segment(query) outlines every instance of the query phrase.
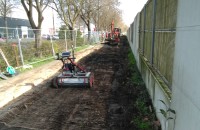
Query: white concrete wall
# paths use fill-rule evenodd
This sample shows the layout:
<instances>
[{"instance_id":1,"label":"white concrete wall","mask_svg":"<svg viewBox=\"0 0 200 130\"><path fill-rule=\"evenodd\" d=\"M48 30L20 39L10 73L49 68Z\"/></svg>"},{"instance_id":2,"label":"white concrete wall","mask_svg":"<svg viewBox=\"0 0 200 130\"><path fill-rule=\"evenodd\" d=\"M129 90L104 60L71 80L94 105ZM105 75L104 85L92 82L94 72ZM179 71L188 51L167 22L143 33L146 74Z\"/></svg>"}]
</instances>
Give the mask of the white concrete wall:
<instances>
[{"instance_id":1,"label":"white concrete wall","mask_svg":"<svg viewBox=\"0 0 200 130\"><path fill-rule=\"evenodd\" d=\"M178 3L177 24L177 28L175 46L174 66L173 70L172 93L172 97L170 101L161 86L152 73L147 64L143 61L139 55L138 51L139 39L138 35L139 21L139 16L137 15L134 21L134 24L131 29L134 33L128 34L129 38L129 42L134 55L141 73L147 89L151 97L154 106L156 110L157 117L158 117L162 125L162 130L200 130L200 75L200 57L200 14L199 16L200 8L200 0L179 0ZM176 114L175 116L171 112L170 116L176 120L168 120L166 123L166 119L159 112L160 109L166 109L165 105L164 105L158 100L163 100L170 108L175 110ZM131 40L131 35L133 35L133 43Z\"/></svg>"},{"instance_id":2,"label":"white concrete wall","mask_svg":"<svg viewBox=\"0 0 200 130\"><path fill-rule=\"evenodd\" d=\"M140 17L139 13L138 13L135 18L133 23L132 24L131 28L132 34L131 33L130 36L132 35L133 39L133 43L131 40L131 38L129 38L129 42L133 53L137 63L137 65L139 68L140 70L139 63L140 63L139 59L140 61L139 56L138 50L139 46L139 23Z\"/></svg>"},{"instance_id":3,"label":"white concrete wall","mask_svg":"<svg viewBox=\"0 0 200 130\"><path fill-rule=\"evenodd\" d=\"M175 45L175 52L174 67L173 74L172 97L172 102L171 107L176 110L176 115L175 130L200 130L200 75L199 77L200 71L200 57L199 59L200 53L200 14L199 16L200 8L200 0L179 0L178 3L177 25L177 29Z\"/></svg>"},{"instance_id":4,"label":"white concrete wall","mask_svg":"<svg viewBox=\"0 0 200 130\"><path fill-rule=\"evenodd\" d=\"M127 34L129 41L129 45L130 43L131 48L136 60L137 64L138 67L140 71L144 82L149 93L156 111L156 114L162 125L162 129L165 130L166 119L165 118L160 112L160 109L164 109L165 110L167 109L164 104L159 100L161 100L165 102L167 106L170 106L170 102L169 98L165 93L161 86L161 85L156 79L151 71L148 67L148 66L141 58L138 51L139 47L139 23L140 17L139 13L138 13L129 29L132 30ZM131 41L131 36L133 37L133 41Z\"/></svg>"}]
</instances>

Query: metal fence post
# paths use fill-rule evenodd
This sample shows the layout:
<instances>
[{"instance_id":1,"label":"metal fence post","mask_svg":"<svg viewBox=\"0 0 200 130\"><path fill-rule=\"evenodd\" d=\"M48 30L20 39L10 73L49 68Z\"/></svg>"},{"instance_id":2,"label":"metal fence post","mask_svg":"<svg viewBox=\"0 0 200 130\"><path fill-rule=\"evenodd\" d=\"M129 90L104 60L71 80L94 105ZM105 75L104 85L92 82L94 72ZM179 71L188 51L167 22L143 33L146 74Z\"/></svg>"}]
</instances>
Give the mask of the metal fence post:
<instances>
[{"instance_id":1,"label":"metal fence post","mask_svg":"<svg viewBox=\"0 0 200 130\"><path fill-rule=\"evenodd\" d=\"M50 39L51 41L51 43L53 56L55 56L55 52L53 42L52 37L53 39L52 35Z\"/></svg>"},{"instance_id":2,"label":"metal fence post","mask_svg":"<svg viewBox=\"0 0 200 130\"><path fill-rule=\"evenodd\" d=\"M77 30L75 30L75 36L74 40L75 44L75 49L76 47L76 42L77 34Z\"/></svg>"},{"instance_id":3,"label":"metal fence post","mask_svg":"<svg viewBox=\"0 0 200 130\"><path fill-rule=\"evenodd\" d=\"M155 37L155 31L156 17L156 1L158 0L153 0L153 9L152 22L152 40L151 53L151 61L150 62L153 67L153 65L154 61L153 63L154 57L154 51Z\"/></svg>"},{"instance_id":4,"label":"metal fence post","mask_svg":"<svg viewBox=\"0 0 200 130\"><path fill-rule=\"evenodd\" d=\"M65 36L64 34L65 38L65 42L66 52L68 50L67 43L66 30L64 30Z\"/></svg>"},{"instance_id":5,"label":"metal fence post","mask_svg":"<svg viewBox=\"0 0 200 130\"><path fill-rule=\"evenodd\" d=\"M23 55L21 47L21 39L19 37L18 28L16 28L16 31L18 42L19 51L22 64L22 66L24 66L24 62Z\"/></svg>"},{"instance_id":6,"label":"metal fence post","mask_svg":"<svg viewBox=\"0 0 200 130\"><path fill-rule=\"evenodd\" d=\"M83 37L84 41L83 41L85 45L86 40L85 42L85 31L83 29Z\"/></svg>"},{"instance_id":7,"label":"metal fence post","mask_svg":"<svg viewBox=\"0 0 200 130\"><path fill-rule=\"evenodd\" d=\"M145 37L146 23L146 5L145 3L144 10L144 24L143 37L143 43L142 48L143 46L142 51L143 56L144 54L144 49L145 41Z\"/></svg>"}]
</instances>

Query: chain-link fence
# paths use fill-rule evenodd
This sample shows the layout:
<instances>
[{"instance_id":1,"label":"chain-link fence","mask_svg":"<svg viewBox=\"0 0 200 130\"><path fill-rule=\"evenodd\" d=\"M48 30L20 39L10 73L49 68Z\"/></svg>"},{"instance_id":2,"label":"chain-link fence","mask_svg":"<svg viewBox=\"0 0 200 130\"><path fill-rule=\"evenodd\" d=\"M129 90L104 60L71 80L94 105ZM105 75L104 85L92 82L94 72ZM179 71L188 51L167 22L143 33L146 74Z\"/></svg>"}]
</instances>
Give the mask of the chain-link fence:
<instances>
[{"instance_id":1,"label":"chain-link fence","mask_svg":"<svg viewBox=\"0 0 200 130\"><path fill-rule=\"evenodd\" d=\"M43 33L43 30L38 30L18 28L0 28L0 48L1 52L0 61L0 70L5 72L5 68L10 65L16 68L17 67L24 67L22 66L33 64L42 61L50 59L54 57L55 53L63 52L69 50L69 52L72 48L78 48L78 47L90 44L95 44L103 41L104 37L103 32L91 32L83 33L77 30L72 31L68 30L61 30L51 31L50 30L48 34Z\"/></svg>"}]
</instances>

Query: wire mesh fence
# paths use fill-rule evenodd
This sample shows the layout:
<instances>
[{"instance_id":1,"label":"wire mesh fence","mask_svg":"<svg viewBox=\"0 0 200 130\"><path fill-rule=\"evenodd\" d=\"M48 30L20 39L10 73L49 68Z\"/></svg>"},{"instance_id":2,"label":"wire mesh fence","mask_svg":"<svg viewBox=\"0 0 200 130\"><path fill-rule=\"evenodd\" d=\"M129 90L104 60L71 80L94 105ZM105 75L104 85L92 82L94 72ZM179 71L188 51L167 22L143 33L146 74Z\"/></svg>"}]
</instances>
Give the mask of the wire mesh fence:
<instances>
[{"instance_id":1,"label":"wire mesh fence","mask_svg":"<svg viewBox=\"0 0 200 130\"><path fill-rule=\"evenodd\" d=\"M59 30L51 31L50 30L48 34L42 32L44 31L42 30L36 30L25 28L0 28L0 48L1 52L0 61L0 70L5 71L6 66L12 66L16 68L18 68L35 63L53 58L55 55L55 53L66 52L64 51L69 51L73 48L72 47L76 49L77 48L86 45L91 44L95 44L103 41L104 40L104 36L103 32L81 32L77 30L69 31L71 30Z\"/></svg>"}]
</instances>

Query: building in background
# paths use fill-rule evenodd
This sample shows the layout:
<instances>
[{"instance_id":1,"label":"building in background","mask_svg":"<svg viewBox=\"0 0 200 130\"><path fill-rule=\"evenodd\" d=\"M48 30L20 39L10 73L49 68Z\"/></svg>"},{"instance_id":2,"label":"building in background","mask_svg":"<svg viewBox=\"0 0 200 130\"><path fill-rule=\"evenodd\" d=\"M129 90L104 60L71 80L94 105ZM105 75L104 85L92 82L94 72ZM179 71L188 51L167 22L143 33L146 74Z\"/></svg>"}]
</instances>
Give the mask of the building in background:
<instances>
[{"instance_id":1,"label":"building in background","mask_svg":"<svg viewBox=\"0 0 200 130\"><path fill-rule=\"evenodd\" d=\"M56 33L56 29L57 31L61 26L61 22L59 18L58 17L57 13L49 7L48 7L44 10L43 15L44 19L42 23L41 32L42 30L41 34L49 35L53 32L52 31ZM13 18L24 19L28 20L27 14L26 13L22 6L19 7L13 10L13 12L11 16ZM37 26L37 14L35 10L34 11L33 9L34 13L33 17L36 24Z\"/></svg>"},{"instance_id":2,"label":"building in background","mask_svg":"<svg viewBox=\"0 0 200 130\"><path fill-rule=\"evenodd\" d=\"M18 32L19 36L19 38L33 38L34 36L33 30L31 30L31 26L30 25L29 20L25 19L21 19L17 18L8 17L6 18L7 20L8 36L9 40L10 39L16 38ZM0 37L2 38L6 38L6 30L4 17L0 16Z\"/></svg>"}]
</instances>

